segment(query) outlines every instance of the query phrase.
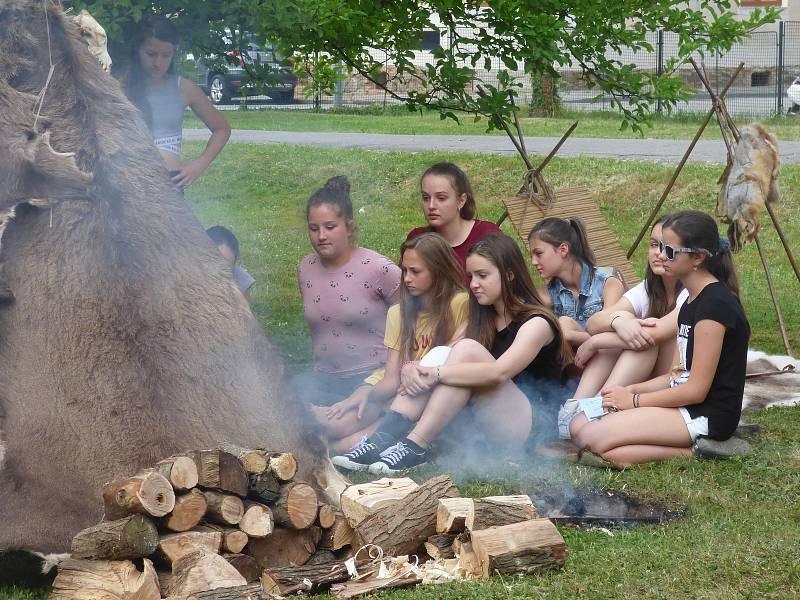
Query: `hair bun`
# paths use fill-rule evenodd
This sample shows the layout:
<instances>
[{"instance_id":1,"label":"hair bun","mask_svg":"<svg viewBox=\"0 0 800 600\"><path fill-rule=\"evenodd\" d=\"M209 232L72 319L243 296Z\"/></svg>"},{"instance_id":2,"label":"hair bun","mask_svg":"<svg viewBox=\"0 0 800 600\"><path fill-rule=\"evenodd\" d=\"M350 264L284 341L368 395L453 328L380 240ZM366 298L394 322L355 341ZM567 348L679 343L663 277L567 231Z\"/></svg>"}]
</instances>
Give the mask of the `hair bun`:
<instances>
[{"instance_id":1,"label":"hair bun","mask_svg":"<svg viewBox=\"0 0 800 600\"><path fill-rule=\"evenodd\" d=\"M332 177L325 182L324 189L328 191L344 195L349 195L351 186L349 181L346 176L342 175Z\"/></svg>"}]
</instances>

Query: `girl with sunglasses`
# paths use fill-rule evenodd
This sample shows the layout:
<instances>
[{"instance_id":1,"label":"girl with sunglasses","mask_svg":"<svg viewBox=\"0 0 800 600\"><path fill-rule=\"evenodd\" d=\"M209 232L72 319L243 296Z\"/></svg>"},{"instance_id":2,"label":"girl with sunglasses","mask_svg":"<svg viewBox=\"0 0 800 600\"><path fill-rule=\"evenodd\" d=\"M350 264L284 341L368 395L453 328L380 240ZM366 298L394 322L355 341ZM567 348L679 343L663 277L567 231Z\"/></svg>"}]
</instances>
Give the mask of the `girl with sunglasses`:
<instances>
[{"instance_id":1,"label":"girl with sunglasses","mask_svg":"<svg viewBox=\"0 0 800 600\"><path fill-rule=\"evenodd\" d=\"M745 379L747 350L750 328L740 301L738 282L727 239L720 239L716 223L710 216L698 211L684 211L668 217L663 223L659 248L665 271L683 284L690 296L678 312L678 332L675 363L680 365L668 373L642 383L626 386L609 386L602 391L603 406L609 413L574 432L573 440L579 447L590 450L616 467L699 454L705 444L701 439L726 440L734 433L740 417Z\"/></svg>"}]
</instances>

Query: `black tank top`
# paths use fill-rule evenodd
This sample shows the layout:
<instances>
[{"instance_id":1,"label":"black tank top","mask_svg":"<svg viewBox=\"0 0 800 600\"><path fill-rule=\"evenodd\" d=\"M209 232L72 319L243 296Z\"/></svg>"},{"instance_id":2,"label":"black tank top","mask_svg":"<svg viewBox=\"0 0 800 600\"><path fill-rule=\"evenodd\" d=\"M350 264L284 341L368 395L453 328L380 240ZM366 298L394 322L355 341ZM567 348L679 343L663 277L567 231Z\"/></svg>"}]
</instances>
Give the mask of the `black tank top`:
<instances>
[{"instance_id":1,"label":"black tank top","mask_svg":"<svg viewBox=\"0 0 800 600\"><path fill-rule=\"evenodd\" d=\"M512 379L520 388L538 381L547 380L561 383L564 364L563 366L560 360L559 351L561 339L561 331L558 325L546 319L554 335L553 340L541 349L532 362ZM538 315L533 315L530 317L522 320L510 322L507 327L496 333L490 352L496 360L511 347L520 328L531 318L545 318Z\"/></svg>"}]
</instances>

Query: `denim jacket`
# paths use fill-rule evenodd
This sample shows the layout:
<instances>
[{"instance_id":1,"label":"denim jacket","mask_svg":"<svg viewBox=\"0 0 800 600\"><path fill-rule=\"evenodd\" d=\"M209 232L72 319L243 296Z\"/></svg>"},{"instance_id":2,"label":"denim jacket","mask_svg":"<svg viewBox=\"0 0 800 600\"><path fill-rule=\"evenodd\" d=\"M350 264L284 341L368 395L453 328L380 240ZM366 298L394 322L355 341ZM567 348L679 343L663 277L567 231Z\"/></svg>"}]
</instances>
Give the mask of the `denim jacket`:
<instances>
[{"instance_id":1,"label":"denim jacket","mask_svg":"<svg viewBox=\"0 0 800 600\"><path fill-rule=\"evenodd\" d=\"M596 268L590 269L588 264L584 262L580 283L579 296L577 304L571 290L564 286L562 282L556 278L551 279L547 286L548 292L553 304L553 310L557 317L568 316L575 320L585 330L589 318L603 308L603 287L610 274ZM593 278L589 281L589 275L593 271Z\"/></svg>"}]
</instances>

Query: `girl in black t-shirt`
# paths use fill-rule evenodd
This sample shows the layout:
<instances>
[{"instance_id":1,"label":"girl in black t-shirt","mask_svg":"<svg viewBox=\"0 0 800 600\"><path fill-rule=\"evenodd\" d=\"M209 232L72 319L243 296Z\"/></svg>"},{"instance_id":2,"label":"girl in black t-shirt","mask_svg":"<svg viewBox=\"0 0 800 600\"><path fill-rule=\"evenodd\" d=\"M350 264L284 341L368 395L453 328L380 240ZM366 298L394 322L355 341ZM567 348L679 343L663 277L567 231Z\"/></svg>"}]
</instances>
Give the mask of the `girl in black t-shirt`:
<instances>
[{"instance_id":1,"label":"girl in black t-shirt","mask_svg":"<svg viewBox=\"0 0 800 600\"><path fill-rule=\"evenodd\" d=\"M701 435L724 441L733 434L740 416L745 377L747 348L750 330L738 296L738 282L731 258L729 241L719 238L716 222L709 216L699 211L683 211L672 216L663 223L660 248L665 270L678 278L689 292L691 299L680 308L677 350L672 373L645 382L624 387L615 386L602 390L604 408L611 413L586 425L572 438L579 447L588 449L617 466L691 456L694 441Z\"/></svg>"}]
</instances>

